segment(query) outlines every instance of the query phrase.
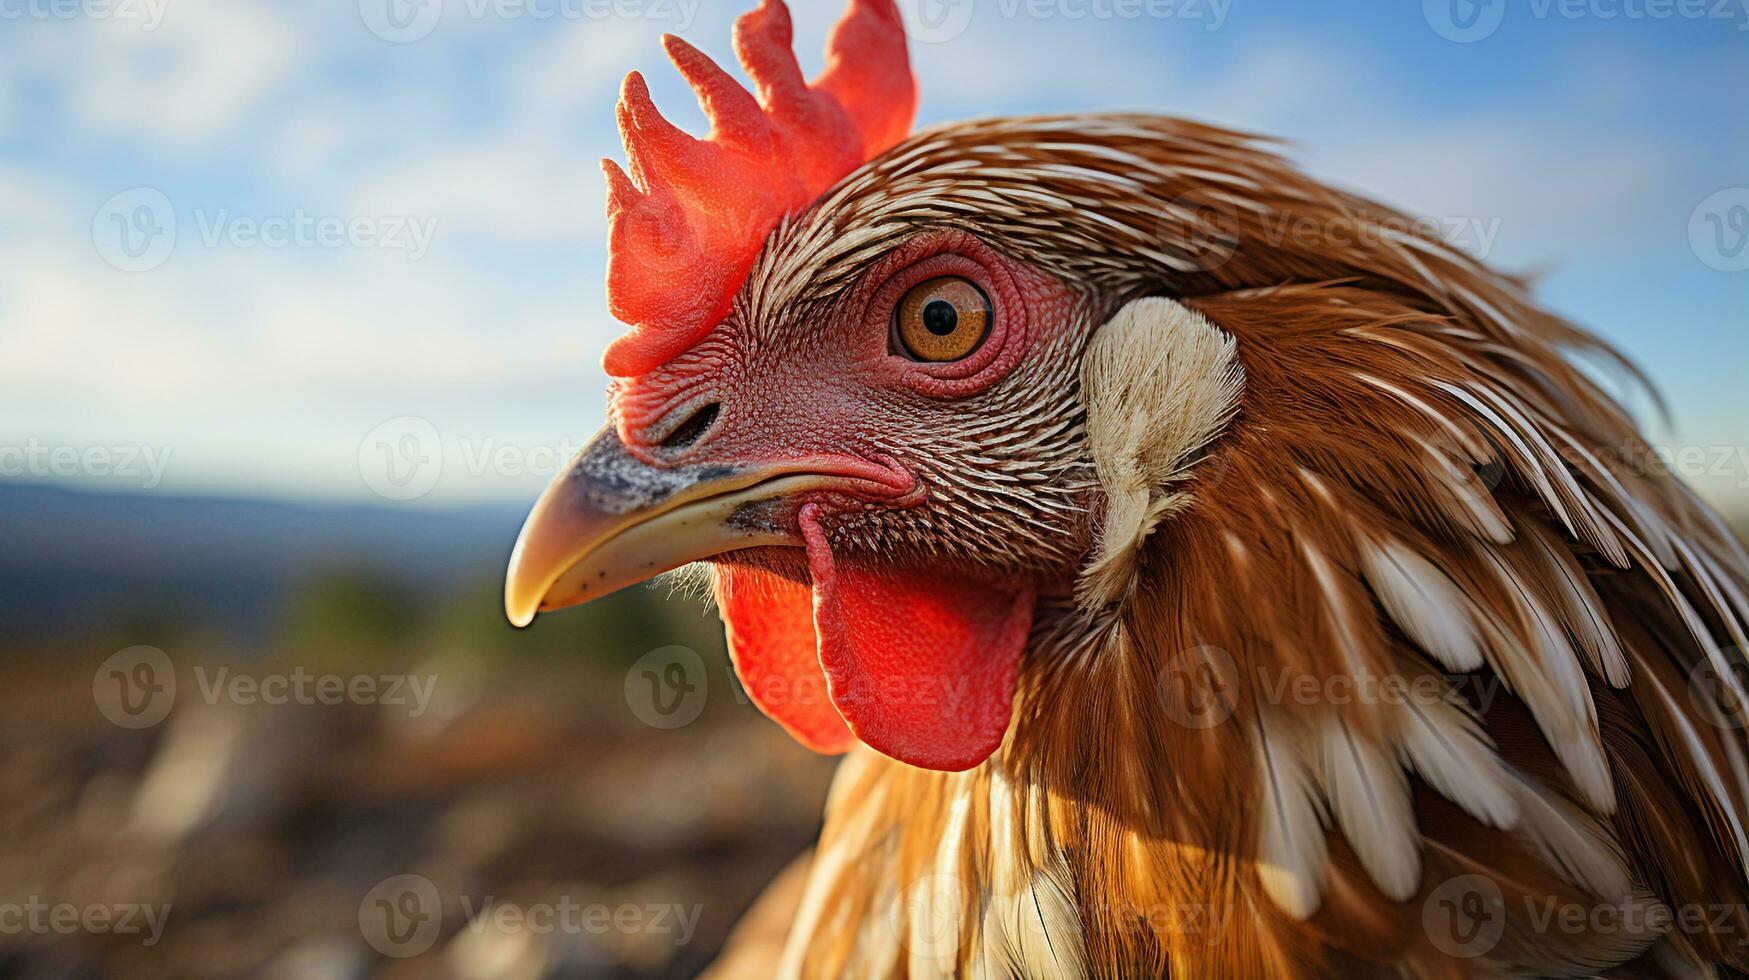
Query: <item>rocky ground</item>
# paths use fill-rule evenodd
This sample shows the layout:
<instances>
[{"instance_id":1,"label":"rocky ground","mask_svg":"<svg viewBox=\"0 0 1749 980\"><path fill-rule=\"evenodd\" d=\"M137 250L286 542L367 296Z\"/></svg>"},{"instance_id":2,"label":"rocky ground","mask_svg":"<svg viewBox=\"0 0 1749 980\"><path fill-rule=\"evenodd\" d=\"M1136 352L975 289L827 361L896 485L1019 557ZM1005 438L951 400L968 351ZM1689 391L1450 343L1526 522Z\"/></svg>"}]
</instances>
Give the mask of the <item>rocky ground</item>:
<instances>
[{"instance_id":1,"label":"rocky ground","mask_svg":"<svg viewBox=\"0 0 1749 980\"><path fill-rule=\"evenodd\" d=\"M212 697L213 669L177 664L174 706L160 723L133 729L110 721L91 664L13 658L0 669L0 976L32 978L281 978L303 980L424 977L493 980L684 977L707 964L753 896L816 834L830 768L733 696L720 665L711 665L712 694L697 720L672 729L641 722L624 674L426 665L408 673L436 682L426 710L354 701L270 704L234 692ZM255 677L285 675L284 664L233 668Z\"/></svg>"}]
</instances>

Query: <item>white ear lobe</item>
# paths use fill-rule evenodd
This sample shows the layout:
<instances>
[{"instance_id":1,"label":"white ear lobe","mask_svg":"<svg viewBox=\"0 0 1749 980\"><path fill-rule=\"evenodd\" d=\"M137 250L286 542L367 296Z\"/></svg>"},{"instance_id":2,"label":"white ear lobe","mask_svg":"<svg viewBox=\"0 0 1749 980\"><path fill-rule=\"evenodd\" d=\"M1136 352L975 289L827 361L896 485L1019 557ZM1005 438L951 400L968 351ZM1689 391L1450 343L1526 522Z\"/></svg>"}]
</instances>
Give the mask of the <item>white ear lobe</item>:
<instances>
[{"instance_id":1,"label":"white ear lobe","mask_svg":"<svg viewBox=\"0 0 1749 980\"><path fill-rule=\"evenodd\" d=\"M1238 409L1244 378L1233 338L1195 311L1165 298L1149 297L1129 302L1093 335L1082 364L1082 397L1092 458L1107 501L1096 547L1076 586L1077 598L1090 609L1125 600L1133 590L1141 547L1160 520L1187 504L1191 496L1177 487L1189 477L1195 455L1218 435Z\"/></svg>"}]
</instances>

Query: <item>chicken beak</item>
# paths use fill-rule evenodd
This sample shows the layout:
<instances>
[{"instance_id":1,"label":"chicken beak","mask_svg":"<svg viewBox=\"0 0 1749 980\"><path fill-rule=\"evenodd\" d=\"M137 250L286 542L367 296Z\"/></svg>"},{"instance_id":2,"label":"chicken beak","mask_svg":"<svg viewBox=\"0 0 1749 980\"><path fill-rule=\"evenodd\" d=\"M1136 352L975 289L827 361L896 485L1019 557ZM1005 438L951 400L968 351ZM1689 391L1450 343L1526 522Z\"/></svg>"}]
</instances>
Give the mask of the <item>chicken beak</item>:
<instances>
[{"instance_id":1,"label":"chicken beak","mask_svg":"<svg viewBox=\"0 0 1749 980\"><path fill-rule=\"evenodd\" d=\"M505 608L512 625L527 626L538 611L556 609L603 596L682 565L741 548L800 544L791 520L781 526L743 510L749 506L840 481L830 476L776 466L683 465L658 469L628 454L612 425L598 433L541 496L524 523L510 559L505 584Z\"/></svg>"}]
</instances>

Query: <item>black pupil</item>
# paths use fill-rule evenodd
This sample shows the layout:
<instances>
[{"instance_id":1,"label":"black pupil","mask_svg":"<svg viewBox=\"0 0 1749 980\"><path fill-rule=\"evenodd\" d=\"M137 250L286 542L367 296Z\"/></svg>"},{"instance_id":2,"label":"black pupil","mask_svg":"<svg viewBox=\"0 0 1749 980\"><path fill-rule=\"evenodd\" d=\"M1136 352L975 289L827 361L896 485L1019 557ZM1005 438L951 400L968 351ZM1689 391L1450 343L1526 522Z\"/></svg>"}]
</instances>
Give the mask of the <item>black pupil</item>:
<instances>
[{"instance_id":1,"label":"black pupil","mask_svg":"<svg viewBox=\"0 0 1749 980\"><path fill-rule=\"evenodd\" d=\"M924 307L922 313L923 326L931 333L938 336L947 336L953 333L957 325L957 310L951 302L940 299L929 301Z\"/></svg>"}]
</instances>

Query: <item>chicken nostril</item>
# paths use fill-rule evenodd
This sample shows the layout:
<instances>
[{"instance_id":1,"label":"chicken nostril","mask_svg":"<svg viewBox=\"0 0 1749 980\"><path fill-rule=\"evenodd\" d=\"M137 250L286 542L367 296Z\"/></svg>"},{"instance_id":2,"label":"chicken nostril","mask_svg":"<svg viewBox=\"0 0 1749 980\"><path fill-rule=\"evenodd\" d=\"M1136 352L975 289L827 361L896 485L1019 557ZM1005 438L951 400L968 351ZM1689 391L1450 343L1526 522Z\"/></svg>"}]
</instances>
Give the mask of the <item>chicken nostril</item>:
<instances>
[{"instance_id":1,"label":"chicken nostril","mask_svg":"<svg viewBox=\"0 0 1749 980\"><path fill-rule=\"evenodd\" d=\"M660 448L671 450L688 447L697 442L716 420L720 410L720 403L712 402L702 406L664 438L660 442Z\"/></svg>"}]
</instances>

